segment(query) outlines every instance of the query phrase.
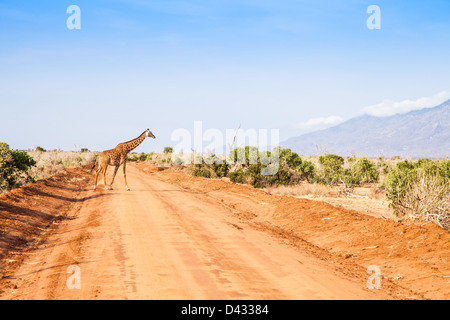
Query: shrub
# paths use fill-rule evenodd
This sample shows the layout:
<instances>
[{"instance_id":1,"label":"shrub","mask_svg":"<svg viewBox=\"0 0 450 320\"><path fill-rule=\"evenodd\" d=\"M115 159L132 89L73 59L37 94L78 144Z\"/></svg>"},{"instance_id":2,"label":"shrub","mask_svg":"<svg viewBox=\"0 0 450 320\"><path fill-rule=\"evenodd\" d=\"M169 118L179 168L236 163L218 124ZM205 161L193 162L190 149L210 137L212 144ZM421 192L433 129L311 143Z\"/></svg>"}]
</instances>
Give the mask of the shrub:
<instances>
[{"instance_id":1,"label":"shrub","mask_svg":"<svg viewBox=\"0 0 450 320\"><path fill-rule=\"evenodd\" d=\"M164 154L169 154L173 153L173 148L171 147L165 147L163 151Z\"/></svg>"},{"instance_id":2,"label":"shrub","mask_svg":"<svg viewBox=\"0 0 450 320\"><path fill-rule=\"evenodd\" d=\"M224 159L220 164L218 163L212 163L209 167L213 170L217 177L226 177L228 174L229 170L229 166Z\"/></svg>"},{"instance_id":3,"label":"shrub","mask_svg":"<svg viewBox=\"0 0 450 320\"><path fill-rule=\"evenodd\" d=\"M291 185L303 180L313 180L315 173L315 166L311 162L304 160L296 153L289 149L282 149L278 147L271 152L267 151L261 152L255 147L247 146L244 148L236 148L230 152L229 159L236 162L233 169L228 176L232 182L249 183L255 187L260 188L270 185ZM262 169L277 168L273 175L262 175ZM269 158L278 153L278 163L269 163Z\"/></svg>"},{"instance_id":4,"label":"shrub","mask_svg":"<svg viewBox=\"0 0 450 320\"><path fill-rule=\"evenodd\" d=\"M386 174L392 169L392 164L385 161L382 157L378 157L376 166L378 170L382 171L385 175Z\"/></svg>"},{"instance_id":5,"label":"shrub","mask_svg":"<svg viewBox=\"0 0 450 320\"><path fill-rule=\"evenodd\" d=\"M256 188L262 188L269 184L276 183L273 179L277 176L275 176L269 177L271 176L266 176L261 174L262 166L261 162L258 160L259 161L255 164L250 164L247 169L246 173L248 178L247 179L248 183L249 183Z\"/></svg>"},{"instance_id":6,"label":"shrub","mask_svg":"<svg viewBox=\"0 0 450 320\"><path fill-rule=\"evenodd\" d=\"M34 181L33 177L28 174L30 168L36 165L36 161L25 152L24 151L12 150L9 149L9 145L3 142L0 142L0 192L14 188L19 186L25 183Z\"/></svg>"},{"instance_id":7,"label":"shrub","mask_svg":"<svg viewBox=\"0 0 450 320\"><path fill-rule=\"evenodd\" d=\"M239 164L245 167L247 167L251 164L256 164L259 160L259 151L256 147L250 146L246 146L243 148L236 148L231 151L229 155L229 160L234 163Z\"/></svg>"},{"instance_id":8,"label":"shrub","mask_svg":"<svg viewBox=\"0 0 450 320\"><path fill-rule=\"evenodd\" d=\"M321 169L315 176L315 181L319 183L326 184L331 186L335 185L342 184L347 188L352 188L360 185L364 183L373 183L378 181L379 175L374 162L364 157L358 158L348 156L347 161L351 166L347 169L344 168L344 159L340 156L332 154L326 154L328 155L320 156L318 160L321 165Z\"/></svg>"},{"instance_id":9,"label":"shrub","mask_svg":"<svg viewBox=\"0 0 450 320\"><path fill-rule=\"evenodd\" d=\"M183 163L183 159L178 156L176 156L173 161L173 164L178 165L183 165L184 161Z\"/></svg>"},{"instance_id":10,"label":"shrub","mask_svg":"<svg viewBox=\"0 0 450 320\"><path fill-rule=\"evenodd\" d=\"M148 155L146 153L142 152L139 154L132 152L132 153L128 155L128 161L146 161L148 159Z\"/></svg>"},{"instance_id":11,"label":"shrub","mask_svg":"<svg viewBox=\"0 0 450 320\"><path fill-rule=\"evenodd\" d=\"M147 154L143 152L138 156L138 161L146 161L147 157Z\"/></svg>"},{"instance_id":12,"label":"shrub","mask_svg":"<svg viewBox=\"0 0 450 320\"><path fill-rule=\"evenodd\" d=\"M309 182L313 182L315 178L316 173L316 169L315 165L311 162L303 159L301 164L297 169L300 174L302 180L306 179Z\"/></svg>"},{"instance_id":13,"label":"shrub","mask_svg":"<svg viewBox=\"0 0 450 320\"><path fill-rule=\"evenodd\" d=\"M445 229L450 229L450 182L443 183L443 181L438 175L426 173L427 172L421 168L413 178L409 182L401 196L393 197L392 206L395 212L398 217L413 218L432 222Z\"/></svg>"},{"instance_id":14,"label":"shrub","mask_svg":"<svg viewBox=\"0 0 450 320\"><path fill-rule=\"evenodd\" d=\"M148 162L152 161L154 153L155 152L151 152L146 156L145 161Z\"/></svg>"},{"instance_id":15,"label":"shrub","mask_svg":"<svg viewBox=\"0 0 450 320\"><path fill-rule=\"evenodd\" d=\"M211 155L203 159L196 159L196 162L201 162L193 165L192 175L197 176L208 177L206 178L227 177L229 170L229 166L225 159L221 159L215 155ZM179 157L180 164L182 161Z\"/></svg>"},{"instance_id":16,"label":"shrub","mask_svg":"<svg viewBox=\"0 0 450 320\"><path fill-rule=\"evenodd\" d=\"M445 181L443 182L448 182L450 179L450 160L443 160L445 161L441 161L438 166L438 170L440 177Z\"/></svg>"},{"instance_id":17,"label":"shrub","mask_svg":"<svg viewBox=\"0 0 450 320\"><path fill-rule=\"evenodd\" d=\"M322 170L318 173L317 178L317 182L330 185L334 185L341 181L344 161L344 159L340 156L332 154L327 154L319 157L318 161L322 166Z\"/></svg>"},{"instance_id":18,"label":"shrub","mask_svg":"<svg viewBox=\"0 0 450 320\"><path fill-rule=\"evenodd\" d=\"M236 148L230 152L228 160L234 163L228 176L232 182L243 183L248 183L258 188L264 187L269 181L269 177L261 174L261 170L268 166L261 162L261 156L270 156L270 152L261 153L256 147L250 146L246 146L243 148ZM266 157L262 160L265 161Z\"/></svg>"},{"instance_id":19,"label":"shrub","mask_svg":"<svg viewBox=\"0 0 450 320\"><path fill-rule=\"evenodd\" d=\"M194 165L194 169L192 171L192 175L194 176L198 176L208 178L212 177L211 176L211 172L207 169L203 167L199 164L195 164L197 165Z\"/></svg>"},{"instance_id":20,"label":"shrub","mask_svg":"<svg viewBox=\"0 0 450 320\"><path fill-rule=\"evenodd\" d=\"M245 175L243 170L242 169L238 169L238 170L231 172L228 174L228 178L229 178L231 182L238 183L245 183L246 181Z\"/></svg>"},{"instance_id":21,"label":"shrub","mask_svg":"<svg viewBox=\"0 0 450 320\"><path fill-rule=\"evenodd\" d=\"M351 168L351 174L354 178L354 182L358 185L362 183L374 183L378 181L379 175L376 169L375 163L364 157L361 157L355 161Z\"/></svg>"},{"instance_id":22,"label":"shrub","mask_svg":"<svg viewBox=\"0 0 450 320\"><path fill-rule=\"evenodd\" d=\"M450 181L448 173L449 161L435 161L428 159L421 159L414 163L407 160L397 163L397 166L388 174L383 182L383 186L387 192L387 198L391 201L390 205L393 209L395 215L401 218L413 218L427 221L431 221L446 229L450 229Z\"/></svg>"},{"instance_id":23,"label":"shrub","mask_svg":"<svg viewBox=\"0 0 450 320\"><path fill-rule=\"evenodd\" d=\"M404 198L407 188L411 185L418 174L419 169L429 174L433 171L431 162L420 160L415 163L411 161L405 160L400 162L388 173L383 182L382 186L388 193L388 199L395 202L399 200Z\"/></svg>"},{"instance_id":24,"label":"shrub","mask_svg":"<svg viewBox=\"0 0 450 320\"><path fill-rule=\"evenodd\" d=\"M138 159L138 155L135 153L133 152L127 155L127 161L137 161Z\"/></svg>"},{"instance_id":25,"label":"shrub","mask_svg":"<svg viewBox=\"0 0 450 320\"><path fill-rule=\"evenodd\" d=\"M271 182L278 184L292 184L297 183L304 180L311 181L314 179L315 171L315 167L312 162L307 161L302 159L298 154L289 149L279 149L279 169L274 178Z\"/></svg>"}]
</instances>

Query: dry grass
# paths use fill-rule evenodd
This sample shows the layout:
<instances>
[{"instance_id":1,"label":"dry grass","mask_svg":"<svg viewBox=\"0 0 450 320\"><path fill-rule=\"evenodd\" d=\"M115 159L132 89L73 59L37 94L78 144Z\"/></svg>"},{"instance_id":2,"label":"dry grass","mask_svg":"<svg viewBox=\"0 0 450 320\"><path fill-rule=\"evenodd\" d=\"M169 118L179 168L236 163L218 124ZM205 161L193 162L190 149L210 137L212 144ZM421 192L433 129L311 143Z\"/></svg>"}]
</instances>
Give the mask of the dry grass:
<instances>
[{"instance_id":1,"label":"dry grass","mask_svg":"<svg viewBox=\"0 0 450 320\"><path fill-rule=\"evenodd\" d=\"M385 191L380 190L375 184L355 188L351 194L340 193L338 187L332 187L320 184L312 184L305 182L298 185L271 187L263 189L270 194L285 196L289 196L325 202L337 207L355 210L364 214L379 218L397 220L393 214L393 210L389 206L389 201L387 200Z\"/></svg>"},{"instance_id":2,"label":"dry grass","mask_svg":"<svg viewBox=\"0 0 450 320\"><path fill-rule=\"evenodd\" d=\"M66 168L76 167L90 163L94 162L96 154L95 152L60 151L56 150L44 152L38 151L31 151L27 153L36 161L36 166L31 169L29 173L36 179L41 179L46 178L57 173Z\"/></svg>"},{"instance_id":3,"label":"dry grass","mask_svg":"<svg viewBox=\"0 0 450 320\"><path fill-rule=\"evenodd\" d=\"M351 194L347 193L343 193L339 186L335 187L331 187L327 185L316 183L301 182L300 184L285 186L285 185L266 187L265 191L272 194L287 196L322 198L326 197L333 198L339 198L343 196L349 197L364 198L376 200L386 200L386 193L383 191L375 184L368 185L364 187L356 187Z\"/></svg>"},{"instance_id":4,"label":"dry grass","mask_svg":"<svg viewBox=\"0 0 450 320\"><path fill-rule=\"evenodd\" d=\"M280 185L282 186L274 186L266 187L264 190L270 194L274 194L284 196L293 196L300 197L305 196L322 197L326 197L331 196L336 193L336 189L322 184L312 183L299 183L298 185L286 186Z\"/></svg>"},{"instance_id":5,"label":"dry grass","mask_svg":"<svg viewBox=\"0 0 450 320\"><path fill-rule=\"evenodd\" d=\"M443 183L438 176L428 175L422 172L419 176L417 180L413 182L406 192L404 198L393 201L393 205L396 211L397 216L404 219L409 219L409 218L432 222L438 225L442 228L448 230L450 229L450 181Z\"/></svg>"}]
</instances>

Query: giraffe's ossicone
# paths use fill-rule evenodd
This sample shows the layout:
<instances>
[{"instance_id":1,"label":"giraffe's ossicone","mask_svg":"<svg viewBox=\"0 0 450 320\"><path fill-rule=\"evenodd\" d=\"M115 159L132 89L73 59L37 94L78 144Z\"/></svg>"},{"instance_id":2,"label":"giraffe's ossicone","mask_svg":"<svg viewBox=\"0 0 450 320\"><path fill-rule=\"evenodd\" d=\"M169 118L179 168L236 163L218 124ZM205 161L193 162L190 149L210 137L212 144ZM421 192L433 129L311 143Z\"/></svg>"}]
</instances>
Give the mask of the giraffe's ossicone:
<instances>
[{"instance_id":1,"label":"giraffe's ossicone","mask_svg":"<svg viewBox=\"0 0 450 320\"><path fill-rule=\"evenodd\" d=\"M98 166L95 178L94 190L96 190L98 178L98 174L102 173L104 185L106 190L111 189L118 169L123 164L123 172L125 183L126 188L128 191L130 190L127 183L126 174L126 170L127 154L130 152L142 143L146 137L149 137L155 139L155 137L151 131L148 129L138 137L130 141L118 144L114 149L108 150L101 152L97 159L97 160L92 169L97 165ZM115 167L111 183L109 186L106 183L106 171L109 165L113 166Z\"/></svg>"}]
</instances>

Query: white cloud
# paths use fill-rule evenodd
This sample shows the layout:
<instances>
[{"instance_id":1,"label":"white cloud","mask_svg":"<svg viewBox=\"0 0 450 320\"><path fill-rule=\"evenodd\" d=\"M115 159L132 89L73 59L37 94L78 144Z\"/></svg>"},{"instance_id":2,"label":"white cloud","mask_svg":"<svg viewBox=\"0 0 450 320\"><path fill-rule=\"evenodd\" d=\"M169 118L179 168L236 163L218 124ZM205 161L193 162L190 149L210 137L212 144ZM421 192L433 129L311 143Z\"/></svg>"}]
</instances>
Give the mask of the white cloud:
<instances>
[{"instance_id":1,"label":"white cloud","mask_svg":"<svg viewBox=\"0 0 450 320\"><path fill-rule=\"evenodd\" d=\"M378 104L366 107L363 109L363 113L374 116L381 117L390 116L395 114L404 113L415 110L434 107L449 99L450 99L450 92L443 91L431 97L423 97L416 100L404 100L399 102L395 102L390 100L386 100Z\"/></svg>"},{"instance_id":2,"label":"white cloud","mask_svg":"<svg viewBox=\"0 0 450 320\"><path fill-rule=\"evenodd\" d=\"M344 119L338 116L327 116L329 117L324 117L314 118L300 124L296 125L296 128L307 132L325 129L336 125L344 121Z\"/></svg>"},{"instance_id":3,"label":"white cloud","mask_svg":"<svg viewBox=\"0 0 450 320\"><path fill-rule=\"evenodd\" d=\"M384 117L409 112L409 111L435 107L450 99L450 92L446 91L442 91L430 97L423 97L416 100L404 100L399 102L395 102L390 100L386 100L378 104L366 107L361 110L361 114L366 114L378 117ZM326 129L335 126L347 120L339 116L329 116L323 117L313 118L305 122L299 123L294 125L293 127L299 134L299 130L301 134Z\"/></svg>"}]
</instances>

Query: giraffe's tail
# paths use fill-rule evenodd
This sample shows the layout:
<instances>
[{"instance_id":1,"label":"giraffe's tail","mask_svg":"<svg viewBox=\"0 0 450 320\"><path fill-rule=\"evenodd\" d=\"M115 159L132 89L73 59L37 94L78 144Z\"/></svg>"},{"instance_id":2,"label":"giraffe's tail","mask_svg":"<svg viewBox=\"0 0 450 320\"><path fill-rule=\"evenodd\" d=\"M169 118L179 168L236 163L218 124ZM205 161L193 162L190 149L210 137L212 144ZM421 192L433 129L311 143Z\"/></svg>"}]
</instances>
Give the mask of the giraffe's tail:
<instances>
[{"instance_id":1,"label":"giraffe's tail","mask_svg":"<svg viewBox=\"0 0 450 320\"><path fill-rule=\"evenodd\" d=\"M98 158L97 158L93 166L91 167L90 172L91 174L93 170L94 169L98 162Z\"/></svg>"}]
</instances>

